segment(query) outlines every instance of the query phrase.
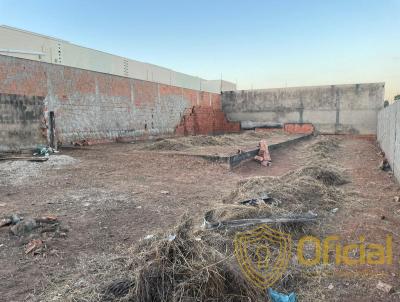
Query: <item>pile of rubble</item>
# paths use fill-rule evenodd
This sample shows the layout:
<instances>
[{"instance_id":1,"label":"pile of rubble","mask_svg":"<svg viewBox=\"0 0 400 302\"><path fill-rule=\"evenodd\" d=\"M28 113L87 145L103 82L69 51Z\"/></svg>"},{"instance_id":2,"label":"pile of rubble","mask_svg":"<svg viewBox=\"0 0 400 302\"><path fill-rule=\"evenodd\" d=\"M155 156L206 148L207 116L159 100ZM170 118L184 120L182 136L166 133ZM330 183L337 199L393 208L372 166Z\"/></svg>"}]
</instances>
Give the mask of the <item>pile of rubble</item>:
<instances>
[{"instance_id":1,"label":"pile of rubble","mask_svg":"<svg viewBox=\"0 0 400 302\"><path fill-rule=\"evenodd\" d=\"M47 241L54 237L63 238L67 237L68 228L62 226L58 218L54 216L46 216L37 218L27 217L23 217L17 214L13 214L0 220L0 228L8 227L11 234L25 241L26 242L25 249L25 253L39 254L39 253L43 252L46 247L46 241Z\"/></svg>"}]
</instances>

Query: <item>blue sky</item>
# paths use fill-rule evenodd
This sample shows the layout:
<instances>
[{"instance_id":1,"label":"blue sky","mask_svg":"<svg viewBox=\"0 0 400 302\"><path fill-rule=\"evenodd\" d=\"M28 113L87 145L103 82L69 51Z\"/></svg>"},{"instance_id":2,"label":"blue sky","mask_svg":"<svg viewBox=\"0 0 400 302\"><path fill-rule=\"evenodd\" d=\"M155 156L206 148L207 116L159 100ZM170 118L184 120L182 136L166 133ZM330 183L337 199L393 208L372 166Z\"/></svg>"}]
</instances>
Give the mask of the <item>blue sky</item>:
<instances>
[{"instance_id":1,"label":"blue sky","mask_svg":"<svg viewBox=\"0 0 400 302\"><path fill-rule=\"evenodd\" d=\"M387 83L387 97L391 98L396 94L400 94L400 0L336 0L328 1L320 0L208 1L173 1L120 1L84 0L54 1L0 0L0 23L48 35L55 36L74 43L130 58L171 68L175 70L210 79L223 78L237 83L240 89L384 81Z\"/></svg>"}]
</instances>

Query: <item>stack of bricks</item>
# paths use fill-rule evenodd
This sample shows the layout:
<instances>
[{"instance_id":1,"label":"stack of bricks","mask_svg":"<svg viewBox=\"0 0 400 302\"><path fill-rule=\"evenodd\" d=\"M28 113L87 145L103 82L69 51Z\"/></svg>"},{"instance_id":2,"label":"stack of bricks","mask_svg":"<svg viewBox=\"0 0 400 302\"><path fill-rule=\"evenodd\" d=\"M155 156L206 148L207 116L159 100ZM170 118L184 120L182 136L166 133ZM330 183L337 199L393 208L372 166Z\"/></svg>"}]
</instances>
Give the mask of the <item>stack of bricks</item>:
<instances>
[{"instance_id":1,"label":"stack of bricks","mask_svg":"<svg viewBox=\"0 0 400 302\"><path fill-rule=\"evenodd\" d=\"M285 123L284 126L284 131L291 134L310 134L314 132L314 128L313 124L309 123Z\"/></svg>"},{"instance_id":2,"label":"stack of bricks","mask_svg":"<svg viewBox=\"0 0 400 302\"><path fill-rule=\"evenodd\" d=\"M225 114L222 110L206 106L205 107L199 106L195 106L191 108L186 110L180 124L177 127L175 133L178 135L212 135L225 133L229 133L240 132L240 123L236 122L229 122L226 118Z\"/></svg>"}]
</instances>

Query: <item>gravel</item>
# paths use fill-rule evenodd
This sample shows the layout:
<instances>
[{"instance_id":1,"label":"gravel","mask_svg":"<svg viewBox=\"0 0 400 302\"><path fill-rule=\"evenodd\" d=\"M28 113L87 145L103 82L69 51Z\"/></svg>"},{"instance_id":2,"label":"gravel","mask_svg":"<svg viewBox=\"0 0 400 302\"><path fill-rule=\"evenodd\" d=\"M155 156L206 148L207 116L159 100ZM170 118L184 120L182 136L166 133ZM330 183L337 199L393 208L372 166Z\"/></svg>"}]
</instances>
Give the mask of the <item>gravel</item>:
<instances>
[{"instance_id":1,"label":"gravel","mask_svg":"<svg viewBox=\"0 0 400 302\"><path fill-rule=\"evenodd\" d=\"M33 162L21 160L15 161L4 161L0 162L0 185L19 185L25 183L27 179L32 178L37 178L41 176L45 171L64 168L65 166L78 164L79 160L67 155L51 155L47 161L43 162Z\"/></svg>"}]
</instances>

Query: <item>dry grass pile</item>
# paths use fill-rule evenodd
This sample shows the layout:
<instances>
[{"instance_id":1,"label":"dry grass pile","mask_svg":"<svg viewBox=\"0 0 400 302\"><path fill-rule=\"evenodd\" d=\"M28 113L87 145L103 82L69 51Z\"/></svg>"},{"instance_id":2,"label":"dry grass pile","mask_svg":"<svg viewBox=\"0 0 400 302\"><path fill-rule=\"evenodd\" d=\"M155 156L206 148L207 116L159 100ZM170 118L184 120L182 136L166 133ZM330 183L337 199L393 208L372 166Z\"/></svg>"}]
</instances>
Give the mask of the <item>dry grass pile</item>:
<instances>
[{"instance_id":1,"label":"dry grass pile","mask_svg":"<svg viewBox=\"0 0 400 302\"><path fill-rule=\"evenodd\" d=\"M211 146L217 146L230 145L234 144L235 140L230 136L225 135L221 136L213 136L200 135L196 136L191 136L176 138L170 138L155 142L151 144L144 147L144 149L151 150L164 150L179 151L187 149L192 147Z\"/></svg>"},{"instance_id":2,"label":"dry grass pile","mask_svg":"<svg viewBox=\"0 0 400 302\"><path fill-rule=\"evenodd\" d=\"M300 176L307 175L323 182L324 184L338 186L348 183L350 180L345 169L340 165L340 160L338 150L340 147L340 139L327 136L329 137L320 137L313 143L307 147L304 153L304 157L305 166L294 172L295 175Z\"/></svg>"},{"instance_id":3,"label":"dry grass pile","mask_svg":"<svg viewBox=\"0 0 400 302\"><path fill-rule=\"evenodd\" d=\"M266 204L256 208L247 206L239 206L246 213L241 213L239 209L235 211L228 210L232 219L256 217L252 214L268 214L301 213L311 211L321 214L334 208L336 204L344 198L343 192L337 187L324 184L328 178L331 183L340 182L327 177L321 179L319 175L331 175L322 169L315 172L314 170L315 177L308 175L301 175L305 172L301 170L294 171L281 177L259 177L247 179L238 183L237 188L224 198L224 203L229 204L238 204L244 200L261 197L267 193L273 199L278 201L278 205L272 205ZM310 171L306 170L307 174Z\"/></svg>"},{"instance_id":4,"label":"dry grass pile","mask_svg":"<svg viewBox=\"0 0 400 302\"><path fill-rule=\"evenodd\" d=\"M258 293L248 285L234 264L232 257L220 252L212 246L206 243L199 237L195 237L192 232L193 228L190 219L179 226L175 231L173 240L166 239L155 242L141 254L141 262L137 274L134 297L136 301L242 301L246 299L257 300Z\"/></svg>"},{"instance_id":5,"label":"dry grass pile","mask_svg":"<svg viewBox=\"0 0 400 302\"><path fill-rule=\"evenodd\" d=\"M278 212L284 212L284 209L279 208L270 206L266 204L262 204L258 206L247 206L236 204L226 204L215 208L205 213L205 219L211 223L215 223L219 221L223 221L241 219L248 219L256 217L269 217Z\"/></svg>"},{"instance_id":6,"label":"dry grass pile","mask_svg":"<svg viewBox=\"0 0 400 302\"><path fill-rule=\"evenodd\" d=\"M119 254L97 254L94 258L93 255L80 257L76 267L66 276L65 270L61 270L58 276L53 276L57 282L51 284L47 290L39 297L41 301L70 302L121 301L128 301L126 295L118 297L110 290L116 283L125 282L132 285L134 279L129 268L133 260L133 255L125 253ZM129 287L128 291L133 287Z\"/></svg>"},{"instance_id":7,"label":"dry grass pile","mask_svg":"<svg viewBox=\"0 0 400 302\"><path fill-rule=\"evenodd\" d=\"M251 144L249 143L256 145L260 139L265 139L275 134L272 132L263 133L263 132L246 131L246 132L238 134L233 134L213 136L203 135L190 136L171 138L167 138L147 145L142 148L148 150L176 151L180 151L195 147L220 146L237 146ZM282 133L278 134L282 136Z\"/></svg>"},{"instance_id":8,"label":"dry grass pile","mask_svg":"<svg viewBox=\"0 0 400 302\"><path fill-rule=\"evenodd\" d=\"M243 132L243 134L242 134L245 139L265 139L272 136L276 135L282 135L285 133L280 130L278 130L262 131L258 132L250 130Z\"/></svg>"},{"instance_id":9,"label":"dry grass pile","mask_svg":"<svg viewBox=\"0 0 400 302\"><path fill-rule=\"evenodd\" d=\"M150 150L162 150L179 151L184 150L189 148L191 147L187 144L176 139L162 139L164 140L154 142L154 143L148 145L143 147L143 149Z\"/></svg>"},{"instance_id":10,"label":"dry grass pile","mask_svg":"<svg viewBox=\"0 0 400 302\"><path fill-rule=\"evenodd\" d=\"M345 170L336 166L326 163L316 162L318 163L311 163L311 164L294 171L286 176L295 177L299 177L308 176L312 178L322 182L325 186L337 186L345 184L350 181L348 176Z\"/></svg>"},{"instance_id":11,"label":"dry grass pile","mask_svg":"<svg viewBox=\"0 0 400 302\"><path fill-rule=\"evenodd\" d=\"M224 206L215 209L209 212L210 219L215 221L261 217L267 218L276 215L296 214L305 213L311 211L323 217L340 203L346 201L346 196L338 186L342 185L350 181L345 170L332 164L334 153L340 146L338 140L332 137L319 139L311 145L307 147L306 154L308 160L305 166L279 177L255 177L249 178L239 181L235 189L227 196L223 200ZM241 202L251 199L256 199L260 200L267 195L277 202L273 203L260 203L257 207L240 205Z\"/></svg>"},{"instance_id":12,"label":"dry grass pile","mask_svg":"<svg viewBox=\"0 0 400 302\"><path fill-rule=\"evenodd\" d=\"M309 159L315 161L331 158L335 151L340 147L340 140L334 137L321 137L323 138L318 138L317 141L307 147L308 156L313 157Z\"/></svg>"},{"instance_id":13,"label":"dry grass pile","mask_svg":"<svg viewBox=\"0 0 400 302\"><path fill-rule=\"evenodd\" d=\"M198 136L194 136L188 137L186 138L189 143L190 144L194 146L213 146L226 145L230 145L234 143L235 141L233 137L231 136L226 135L216 136L206 136L200 135Z\"/></svg>"},{"instance_id":14,"label":"dry grass pile","mask_svg":"<svg viewBox=\"0 0 400 302\"><path fill-rule=\"evenodd\" d=\"M47 301L121 301L165 302L170 301L178 302L183 301L261 301L263 293L249 285L237 266L232 253L225 253L221 247L226 244L226 239L216 233L208 243L202 239L202 231L195 233L191 219L186 219L170 233L158 235L135 248L123 257L110 259L104 258L87 259L79 265L80 277L69 278L64 282L52 288L43 298Z\"/></svg>"}]
</instances>

